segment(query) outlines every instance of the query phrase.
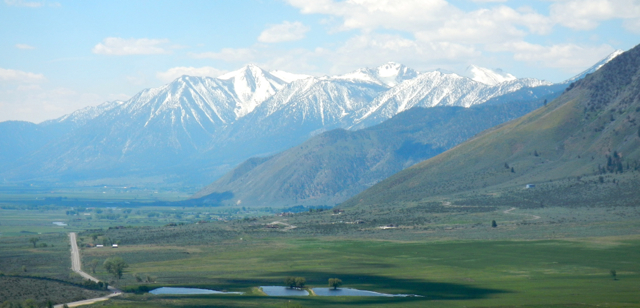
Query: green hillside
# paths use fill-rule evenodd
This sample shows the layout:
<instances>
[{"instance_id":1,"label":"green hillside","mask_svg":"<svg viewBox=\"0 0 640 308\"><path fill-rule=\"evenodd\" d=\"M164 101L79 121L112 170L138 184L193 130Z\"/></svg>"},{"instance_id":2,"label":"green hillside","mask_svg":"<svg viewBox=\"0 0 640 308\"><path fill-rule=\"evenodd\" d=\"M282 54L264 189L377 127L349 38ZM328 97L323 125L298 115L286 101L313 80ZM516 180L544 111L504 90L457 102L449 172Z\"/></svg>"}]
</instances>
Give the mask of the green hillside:
<instances>
[{"instance_id":1,"label":"green hillside","mask_svg":"<svg viewBox=\"0 0 640 308\"><path fill-rule=\"evenodd\" d=\"M640 202L639 178L640 164L640 48L638 46L613 60L595 73L572 85L558 98L547 105L523 117L490 130L448 151L396 174L343 203L343 207L375 207L397 205L405 206L446 199L462 204L478 203L534 207L553 206L634 205ZM535 188L525 189L525 184L536 184Z\"/></svg>"},{"instance_id":2,"label":"green hillside","mask_svg":"<svg viewBox=\"0 0 640 308\"><path fill-rule=\"evenodd\" d=\"M250 159L198 193L193 198L199 198L215 193L231 192L234 197L228 202L245 206L333 205L343 201L395 173L414 164L443 152L466 140L483 130L521 116L543 105L544 98L535 101L515 102L494 106L480 106L472 108L453 107L415 108L402 113L384 123L358 131L335 130L323 133L298 146L270 157Z\"/></svg>"}]
</instances>

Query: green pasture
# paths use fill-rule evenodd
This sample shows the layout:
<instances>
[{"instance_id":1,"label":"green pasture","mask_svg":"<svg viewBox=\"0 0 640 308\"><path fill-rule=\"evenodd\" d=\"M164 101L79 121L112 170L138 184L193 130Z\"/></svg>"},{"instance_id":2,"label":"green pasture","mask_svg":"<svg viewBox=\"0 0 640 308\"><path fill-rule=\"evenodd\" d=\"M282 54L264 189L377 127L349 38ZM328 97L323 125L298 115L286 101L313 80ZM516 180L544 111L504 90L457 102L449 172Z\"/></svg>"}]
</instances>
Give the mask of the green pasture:
<instances>
[{"instance_id":1,"label":"green pasture","mask_svg":"<svg viewBox=\"0 0 640 308\"><path fill-rule=\"evenodd\" d=\"M248 292L245 296L170 296L132 295L98 305L117 306L191 306L195 307L216 306L262 306L285 307L289 300L306 307L342 306L447 307L475 306L480 307L509 306L560 306L581 305L638 306L640 299L640 236L592 238L575 240L509 241L453 241L431 242L365 241L338 239L254 239L232 240L197 246L159 246L141 245L111 249L84 249L83 262L95 259L103 260L112 255L122 256L131 266L119 284L131 286L138 285L133 277L135 273L154 276L155 282L151 286L189 286ZM345 297L270 298L258 295L252 288L262 285L281 285L286 276L303 276L310 287L325 287L328 278L342 278L345 287L364 289L387 293L417 294L424 297L397 298ZM98 271L98 276L109 279L105 272ZM613 269L618 274L615 281L610 273Z\"/></svg>"},{"instance_id":2,"label":"green pasture","mask_svg":"<svg viewBox=\"0 0 640 308\"><path fill-rule=\"evenodd\" d=\"M11 275L39 276L66 280L73 279L70 270L71 265L70 258L70 252L68 236L64 233L55 233L51 234L26 235L0 238L0 273ZM38 238L35 248L30 240L31 238Z\"/></svg>"},{"instance_id":3,"label":"green pasture","mask_svg":"<svg viewBox=\"0 0 640 308\"><path fill-rule=\"evenodd\" d=\"M69 217L65 213L65 209L59 209L42 211L36 210L14 210L0 209L0 237L21 236L36 236L47 233L55 233L75 231L81 229L54 225L53 222L59 222L68 223Z\"/></svg>"}]
</instances>

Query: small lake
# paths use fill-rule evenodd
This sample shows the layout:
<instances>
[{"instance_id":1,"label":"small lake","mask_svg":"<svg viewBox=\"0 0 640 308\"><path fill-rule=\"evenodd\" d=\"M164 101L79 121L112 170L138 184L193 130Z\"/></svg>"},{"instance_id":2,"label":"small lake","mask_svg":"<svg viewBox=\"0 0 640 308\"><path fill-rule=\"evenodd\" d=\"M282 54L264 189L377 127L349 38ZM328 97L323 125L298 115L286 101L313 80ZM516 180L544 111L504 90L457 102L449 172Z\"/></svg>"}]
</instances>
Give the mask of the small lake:
<instances>
[{"instance_id":1,"label":"small lake","mask_svg":"<svg viewBox=\"0 0 640 308\"><path fill-rule=\"evenodd\" d=\"M318 296L371 296L394 297L406 297L410 295L404 294L388 294L371 291L354 289L346 288L340 288L336 290L332 288L313 288L314 293Z\"/></svg>"},{"instance_id":2,"label":"small lake","mask_svg":"<svg viewBox=\"0 0 640 308\"><path fill-rule=\"evenodd\" d=\"M300 290L288 288L289 287L279 286L261 286L262 291L269 296L307 296L309 295L308 291L304 290Z\"/></svg>"},{"instance_id":3,"label":"small lake","mask_svg":"<svg viewBox=\"0 0 640 308\"><path fill-rule=\"evenodd\" d=\"M57 226L67 226L67 224L63 222L53 222L52 224L56 225Z\"/></svg>"},{"instance_id":4,"label":"small lake","mask_svg":"<svg viewBox=\"0 0 640 308\"><path fill-rule=\"evenodd\" d=\"M148 292L155 295L183 295L206 294L243 294L243 292L228 292L218 291L206 289L193 288L173 287L161 287Z\"/></svg>"}]
</instances>

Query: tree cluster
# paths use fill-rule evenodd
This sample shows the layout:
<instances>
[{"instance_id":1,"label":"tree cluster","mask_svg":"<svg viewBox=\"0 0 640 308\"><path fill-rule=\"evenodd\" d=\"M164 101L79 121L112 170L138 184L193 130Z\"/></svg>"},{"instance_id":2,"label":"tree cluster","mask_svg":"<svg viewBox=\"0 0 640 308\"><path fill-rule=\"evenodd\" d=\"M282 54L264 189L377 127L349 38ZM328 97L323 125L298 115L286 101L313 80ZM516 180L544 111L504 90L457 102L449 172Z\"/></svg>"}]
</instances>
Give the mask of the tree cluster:
<instances>
[{"instance_id":1,"label":"tree cluster","mask_svg":"<svg viewBox=\"0 0 640 308\"><path fill-rule=\"evenodd\" d=\"M107 290L108 288L108 283L104 282L101 281L97 282L90 280L84 280L82 286L87 289L98 290Z\"/></svg>"},{"instance_id":2,"label":"tree cluster","mask_svg":"<svg viewBox=\"0 0 640 308\"><path fill-rule=\"evenodd\" d=\"M128 268L129 266L122 258L118 257L112 257L114 258L109 258L105 261L103 265L106 271L113 275L115 278L119 279L121 278L125 268Z\"/></svg>"},{"instance_id":3,"label":"tree cluster","mask_svg":"<svg viewBox=\"0 0 640 308\"><path fill-rule=\"evenodd\" d=\"M334 290L341 286L343 283L341 279L337 278L329 278L328 280L328 284L329 286L334 288Z\"/></svg>"},{"instance_id":4,"label":"tree cluster","mask_svg":"<svg viewBox=\"0 0 640 308\"><path fill-rule=\"evenodd\" d=\"M612 155L606 155L607 161L607 162L606 166L598 166L598 171L600 174L613 173L623 173L624 171L623 163L622 159L622 155L620 154L616 151L614 151Z\"/></svg>"},{"instance_id":5,"label":"tree cluster","mask_svg":"<svg viewBox=\"0 0 640 308\"><path fill-rule=\"evenodd\" d=\"M286 285L291 288L300 288L300 289L304 288L306 281L307 280L303 277L295 277L289 276L291 277L286 277L284 280L285 285Z\"/></svg>"}]
</instances>

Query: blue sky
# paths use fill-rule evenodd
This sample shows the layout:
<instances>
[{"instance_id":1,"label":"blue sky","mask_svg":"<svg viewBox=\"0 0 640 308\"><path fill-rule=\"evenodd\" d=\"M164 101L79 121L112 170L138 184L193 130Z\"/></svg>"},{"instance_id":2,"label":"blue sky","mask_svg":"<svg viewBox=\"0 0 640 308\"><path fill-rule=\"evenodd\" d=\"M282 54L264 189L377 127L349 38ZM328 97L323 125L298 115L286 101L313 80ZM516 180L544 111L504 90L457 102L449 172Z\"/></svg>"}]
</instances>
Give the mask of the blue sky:
<instances>
[{"instance_id":1,"label":"blue sky","mask_svg":"<svg viewBox=\"0 0 640 308\"><path fill-rule=\"evenodd\" d=\"M375 67L389 61L402 63L420 71L439 69L461 72L470 64L491 68L500 68L518 77L532 77L557 82L573 76L617 49L628 50L640 42L640 0L547 0L543 1L457 0L310 0L125 1L4 0L0 5L0 120L23 120L37 122L58 117L84 107L118 99L126 99L145 88L160 86L183 74L216 76L252 62L264 68L316 75L329 75L343 73L362 67Z\"/></svg>"}]
</instances>

